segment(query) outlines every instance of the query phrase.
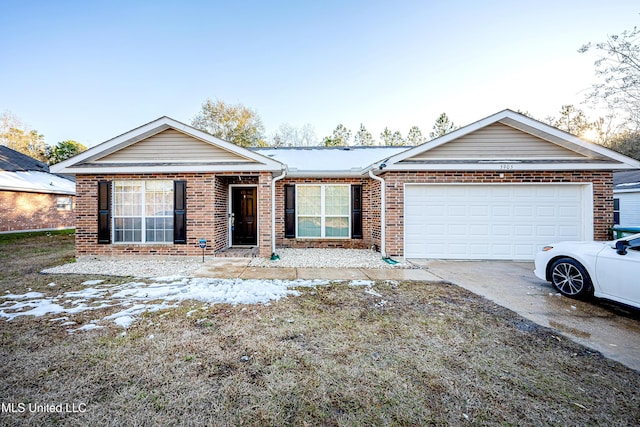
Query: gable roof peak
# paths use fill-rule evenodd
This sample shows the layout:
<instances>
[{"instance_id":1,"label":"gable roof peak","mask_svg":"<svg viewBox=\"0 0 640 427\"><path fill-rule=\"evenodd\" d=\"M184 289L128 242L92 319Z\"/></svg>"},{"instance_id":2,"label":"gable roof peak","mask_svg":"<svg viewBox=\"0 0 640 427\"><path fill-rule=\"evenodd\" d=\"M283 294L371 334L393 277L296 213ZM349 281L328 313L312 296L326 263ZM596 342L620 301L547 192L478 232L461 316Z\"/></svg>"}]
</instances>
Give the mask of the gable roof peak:
<instances>
[{"instance_id":1,"label":"gable roof peak","mask_svg":"<svg viewBox=\"0 0 640 427\"><path fill-rule=\"evenodd\" d=\"M580 156L600 162L601 166L588 165L583 162L565 162L562 166L551 158L538 160L536 165L526 166L531 169L536 167L563 168L579 168L622 169L637 168L640 162L599 145L582 140L574 135L509 109L505 109L415 147L409 149L392 157L385 163L387 169L392 169L394 166L403 170L408 170L415 165L397 165L400 163L416 156L423 156L428 152L447 143L458 140L470 134L498 123L502 124L556 146L561 147ZM475 167L479 169L487 168L483 161L478 161L477 155L472 158L465 159L469 170ZM434 159L424 166L433 168L435 164L444 169L452 168L440 159ZM498 163L512 161L508 157L495 160L491 170L497 170L501 167ZM370 166L375 169L381 162Z\"/></svg>"},{"instance_id":2,"label":"gable roof peak","mask_svg":"<svg viewBox=\"0 0 640 427\"><path fill-rule=\"evenodd\" d=\"M272 159L214 136L167 116L162 116L158 118L108 140L58 164L52 166L52 172L69 174L78 173L91 173L130 172L134 166L131 161L122 163L112 164L105 162L100 164L99 160L157 135L167 130L172 129L189 137L228 153L233 156L237 156L240 160L244 159L251 165L238 165L239 169L243 167L253 170L278 171L283 169L284 165ZM194 158L182 159L177 164L155 161L146 157L135 166L141 171L157 172L196 171L205 171L226 170L232 167L232 162L226 158L225 164L220 165L210 159L205 161L195 155Z\"/></svg>"}]
</instances>

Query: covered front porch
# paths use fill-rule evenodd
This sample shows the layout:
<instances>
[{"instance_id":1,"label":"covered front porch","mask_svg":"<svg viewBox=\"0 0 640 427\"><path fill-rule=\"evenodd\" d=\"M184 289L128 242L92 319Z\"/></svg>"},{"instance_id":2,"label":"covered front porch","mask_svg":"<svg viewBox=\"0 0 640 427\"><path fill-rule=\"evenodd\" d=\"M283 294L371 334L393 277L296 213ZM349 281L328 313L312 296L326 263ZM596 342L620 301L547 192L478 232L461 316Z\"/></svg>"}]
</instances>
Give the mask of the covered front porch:
<instances>
[{"instance_id":1,"label":"covered front porch","mask_svg":"<svg viewBox=\"0 0 640 427\"><path fill-rule=\"evenodd\" d=\"M271 214L272 210L271 201L271 187L272 173L263 173L235 175L230 174L216 175L214 179L214 227L215 231L212 241L212 255L219 257L244 257L249 258L261 256L270 256L272 252L271 241Z\"/></svg>"},{"instance_id":2,"label":"covered front porch","mask_svg":"<svg viewBox=\"0 0 640 427\"><path fill-rule=\"evenodd\" d=\"M213 256L220 258L255 258L260 256L259 250L259 246L241 247L237 247L233 246L215 252Z\"/></svg>"}]
</instances>

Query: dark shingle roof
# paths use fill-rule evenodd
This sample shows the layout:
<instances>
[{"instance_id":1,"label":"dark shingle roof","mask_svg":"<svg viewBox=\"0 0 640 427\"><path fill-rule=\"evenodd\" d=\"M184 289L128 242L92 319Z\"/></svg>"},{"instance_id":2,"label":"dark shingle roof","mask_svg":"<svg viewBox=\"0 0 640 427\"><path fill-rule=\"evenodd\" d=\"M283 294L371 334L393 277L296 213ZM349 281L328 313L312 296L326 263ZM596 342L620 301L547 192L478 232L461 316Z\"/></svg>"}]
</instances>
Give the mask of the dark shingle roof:
<instances>
[{"instance_id":1,"label":"dark shingle roof","mask_svg":"<svg viewBox=\"0 0 640 427\"><path fill-rule=\"evenodd\" d=\"M640 189L640 170L631 170L627 171L614 172L613 178L614 190L621 190Z\"/></svg>"},{"instance_id":2,"label":"dark shingle roof","mask_svg":"<svg viewBox=\"0 0 640 427\"><path fill-rule=\"evenodd\" d=\"M46 164L35 159L5 146L0 145L0 171L10 172L23 171L32 171L49 172L49 168Z\"/></svg>"}]
</instances>

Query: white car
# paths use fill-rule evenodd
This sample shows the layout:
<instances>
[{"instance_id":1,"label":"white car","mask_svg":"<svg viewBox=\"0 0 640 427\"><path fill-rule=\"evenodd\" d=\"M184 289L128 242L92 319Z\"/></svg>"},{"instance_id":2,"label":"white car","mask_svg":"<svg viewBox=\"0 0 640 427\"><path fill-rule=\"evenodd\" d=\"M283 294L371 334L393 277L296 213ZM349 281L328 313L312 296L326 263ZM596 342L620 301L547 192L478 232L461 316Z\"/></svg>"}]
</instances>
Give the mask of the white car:
<instances>
[{"instance_id":1,"label":"white car","mask_svg":"<svg viewBox=\"0 0 640 427\"><path fill-rule=\"evenodd\" d=\"M544 247L535 257L535 269L534 273L538 278L551 282L558 291L568 297L585 299L594 296L600 298L604 298L635 307L640 309L640 233L608 242L561 242Z\"/></svg>"}]
</instances>

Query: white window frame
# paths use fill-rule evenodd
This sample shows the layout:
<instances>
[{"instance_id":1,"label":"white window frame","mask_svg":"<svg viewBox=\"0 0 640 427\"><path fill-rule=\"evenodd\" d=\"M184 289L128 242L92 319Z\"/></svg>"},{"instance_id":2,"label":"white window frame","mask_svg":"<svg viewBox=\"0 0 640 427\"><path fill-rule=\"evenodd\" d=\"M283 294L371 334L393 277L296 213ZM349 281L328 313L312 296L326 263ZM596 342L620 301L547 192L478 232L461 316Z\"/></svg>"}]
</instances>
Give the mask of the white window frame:
<instances>
[{"instance_id":1,"label":"white window frame","mask_svg":"<svg viewBox=\"0 0 640 427\"><path fill-rule=\"evenodd\" d=\"M172 186L174 181L162 179L152 179L150 180L119 180L113 181L111 193L112 204L111 209L112 213L111 226L111 241L115 244L130 244L153 245L168 245L173 244L173 238L169 241L156 241L146 242L146 192L146 183L151 181L156 182L161 181L170 182ZM140 217L141 219L141 241L116 241L116 218L131 218L126 216L116 216L115 212L116 198L116 188L118 183L131 183L133 182L138 182L142 184L141 197L141 205L142 209ZM173 212L171 216L159 216L154 218L174 218ZM175 208L175 205L172 210L172 212ZM172 190L173 193L176 190ZM136 219L139 216L135 216Z\"/></svg>"},{"instance_id":2,"label":"white window frame","mask_svg":"<svg viewBox=\"0 0 640 427\"><path fill-rule=\"evenodd\" d=\"M322 239L331 240L347 240L351 239L351 213L352 209L351 190L351 184L312 184L302 183L300 184L296 184L295 189L296 193L295 198L295 234L297 239L312 240ZM299 187L321 187L321 211L320 215L321 223L320 228L321 232L321 236L299 236L298 231L299 206L298 205L299 200L298 193ZM348 190L348 213L345 215L326 215L325 191L326 187L346 187ZM342 218L346 217L348 220L348 236L325 236L326 222L327 217L331 218L335 217ZM310 215L301 215L304 217Z\"/></svg>"},{"instance_id":3,"label":"white window frame","mask_svg":"<svg viewBox=\"0 0 640 427\"><path fill-rule=\"evenodd\" d=\"M56 207L58 211L69 211L73 210L73 198L70 196L57 196Z\"/></svg>"}]
</instances>

